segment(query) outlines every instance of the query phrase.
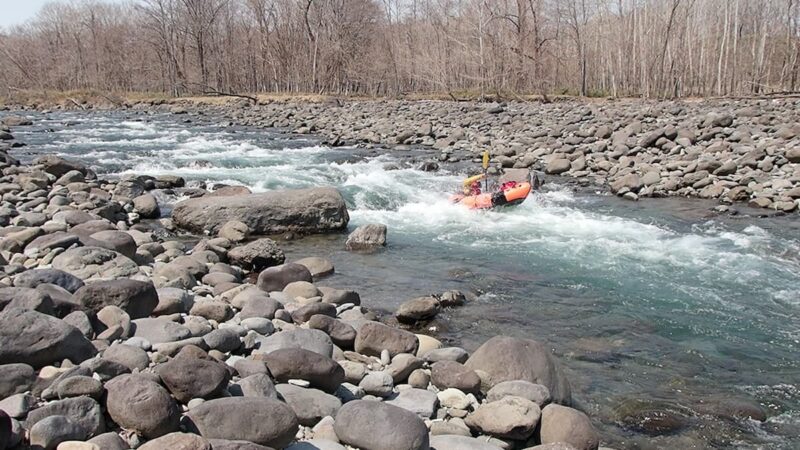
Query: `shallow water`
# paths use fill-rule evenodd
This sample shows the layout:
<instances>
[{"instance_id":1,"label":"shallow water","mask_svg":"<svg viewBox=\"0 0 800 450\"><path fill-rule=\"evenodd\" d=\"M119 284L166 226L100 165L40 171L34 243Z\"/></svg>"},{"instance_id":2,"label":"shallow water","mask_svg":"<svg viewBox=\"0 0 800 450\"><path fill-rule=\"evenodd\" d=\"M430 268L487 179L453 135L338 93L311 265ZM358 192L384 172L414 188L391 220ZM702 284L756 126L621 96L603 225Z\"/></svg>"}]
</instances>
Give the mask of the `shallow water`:
<instances>
[{"instance_id":1,"label":"shallow water","mask_svg":"<svg viewBox=\"0 0 800 450\"><path fill-rule=\"evenodd\" d=\"M358 289L366 305L390 311L409 298L456 288L477 296L467 306L446 312L432 325L442 338L472 350L489 337L498 333L542 339L550 344L566 366L577 405L588 412L601 430L606 444L620 448L800 448L800 226L796 216L765 219L713 216L708 202L669 199L629 202L603 195L574 192L556 180L520 206L499 212L473 212L447 202L447 193L460 181L456 173L422 173L406 162L424 155L419 151L397 151L384 157L369 149L327 149L314 138L246 128L222 126L202 117L183 124L184 116L124 116L117 113L59 113L37 118L35 126L14 133L31 146L14 151L22 160L47 152L85 161L102 174L176 174L192 180L246 185L255 191L330 184L338 187L348 200L352 227L374 221L389 225L389 247L371 255L343 251L344 234L314 237L282 244L291 257L318 255L332 258L338 273L323 283ZM654 438L623 425L620 417L633 400L658 400L651 408L675 412L683 418L681 429ZM708 414L702 403L717 396L753 398L769 409L768 422L720 419ZM388 163L398 163L400 170L385 170Z\"/></svg>"}]
</instances>

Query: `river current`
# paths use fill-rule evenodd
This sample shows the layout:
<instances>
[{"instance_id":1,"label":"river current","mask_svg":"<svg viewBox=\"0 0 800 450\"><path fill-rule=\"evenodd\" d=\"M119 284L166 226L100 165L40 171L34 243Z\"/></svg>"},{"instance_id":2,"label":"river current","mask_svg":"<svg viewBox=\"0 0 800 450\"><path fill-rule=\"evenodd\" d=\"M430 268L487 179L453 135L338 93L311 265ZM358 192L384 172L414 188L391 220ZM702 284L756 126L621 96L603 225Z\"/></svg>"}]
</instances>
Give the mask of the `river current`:
<instances>
[{"instance_id":1,"label":"river current","mask_svg":"<svg viewBox=\"0 0 800 450\"><path fill-rule=\"evenodd\" d=\"M321 283L358 290L366 306L392 312L404 300L457 288L471 296L466 307L445 311L428 330L447 342L472 350L494 334L535 338L549 343L566 368L577 407L587 411L600 430L605 444L617 448L800 448L800 224L796 216L765 218L713 215L710 203L694 200L659 199L630 202L599 193L576 192L555 178L521 206L497 212L474 212L448 203L448 193L458 186L460 175L446 165L440 172L421 172L410 161L434 157L421 150L328 149L317 138L222 124L211 118L182 116L86 112L34 115L34 126L12 130L27 146L13 152L24 161L47 152L88 163L102 176L176 174L190 180L246 185L254 191L327 185L337 186L347 199L351 217L350 230L363 223L380 222L388 225L388 248L368 255L344 251L345 233L280 243L291 258L315 255L331 258L338 273ZM728 399L753 399L768 411L767 422L720 417L715 406ZM661 417L669 431L649 435L637 417ZM160 201L175 202L175 197L161 194Z\"/></svg>"}]
</instances>

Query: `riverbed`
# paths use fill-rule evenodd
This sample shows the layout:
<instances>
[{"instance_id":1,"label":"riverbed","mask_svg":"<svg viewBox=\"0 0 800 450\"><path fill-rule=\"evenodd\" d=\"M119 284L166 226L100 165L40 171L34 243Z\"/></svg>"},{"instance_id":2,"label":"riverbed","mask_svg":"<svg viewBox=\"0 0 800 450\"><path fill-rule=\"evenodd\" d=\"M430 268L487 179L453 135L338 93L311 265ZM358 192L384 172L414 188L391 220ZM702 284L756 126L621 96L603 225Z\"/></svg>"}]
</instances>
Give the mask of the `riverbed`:
<instances>
[{"instance_id":1,"label":"riverbed","mask_svg":"<svg viewBox=\"0 0 800 450\"><path fill-rule=\"evenodd\" d=\"M337 274L321 283L358 290L365 306L389 313L405 300L457 288L469 295L467 306L447 311L427 327L429 333L470 350L497 333L547 341L566 367L576 404L591 416L608 446L619 448L800 448L800 226L796 215L757 218L744 209L739 215L718 215L711 210L716 203L682 199L653 199L631 202L590 190L575 190L558 178L550 178L544 189L519 206L502 211L474 212L449 203L448 196L461 180L460 168L444 166L437 173L417 170L420 162L435 156L422 149L328 148L316 137L221 123L213 117L161 114L67 112L34 115L34 126L14 130L18 139L29 144L12 152L23 161L48 152L85 162L103 176L175 174L193 182L239 184L256 191L326 185L337 186L346 197L351 217L350 228L377 221L389 227L387 248L371 254L345 252L345 233L280 242L290 258L317 255L332 259ZM723 398L753 399L769 411L767 422L721 418L708 408ZM653 432L629 419L639 413L669 418L669 428ZM181 199L163 192L158 197L165 204Z\"/></svg>"}]
</instances>

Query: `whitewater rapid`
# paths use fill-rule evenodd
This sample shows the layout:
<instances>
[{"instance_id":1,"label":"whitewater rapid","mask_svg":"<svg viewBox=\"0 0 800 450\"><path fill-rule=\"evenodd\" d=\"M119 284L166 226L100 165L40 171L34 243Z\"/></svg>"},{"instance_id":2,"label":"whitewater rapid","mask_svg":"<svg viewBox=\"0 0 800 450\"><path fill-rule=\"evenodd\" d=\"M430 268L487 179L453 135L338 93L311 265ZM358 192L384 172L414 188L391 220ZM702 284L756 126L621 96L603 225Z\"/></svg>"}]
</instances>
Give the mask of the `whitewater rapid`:
<instances>
[{"instance_id":1,"label":"whitewater rapid","mask_svg":"<svg viewBox=\"0 0 800 450\"><path fill-rule=\"evenodd\" d=\"M670 210L670 201L628 202L603 195L576 193L553 180L520 206L498 211L471 211L447 201L463 175L446 168L439 172L423 172L403 152L375 152L363 149L331 149L309 136L286 136L279 133L207 123L181 123L168 116L142 120L96 115L42 117L36 128L21 135L37 151L82 160L105 176L174 174L196 182L244 185L254 191L327 185L337 186L348 201L352 226L379 221L389 226L388 250L371 256L347 254L336 239L290 244L287 251L324 253L335 261L340 283L368 289L361 296L388 310L411 297L446 288L472 289L478 297L473 306L449 313L454 335L463 340L498 332L544 338L565 354L580 353L587 340L607 346L619 356L614 364L596 363L591 369L597 380L576 387L577 396L603 416L620 394L666 397L677 403L702 393L745 393L774 408L772 420L747 432L757 438L780 446L794 444L789 435L799 427L800 396L798 386L800 343L800 227L788 219L740 220L686 212L684 203ZM676 378L685 379L677 390L670 386Z\"/></svg>"}]
</instances>

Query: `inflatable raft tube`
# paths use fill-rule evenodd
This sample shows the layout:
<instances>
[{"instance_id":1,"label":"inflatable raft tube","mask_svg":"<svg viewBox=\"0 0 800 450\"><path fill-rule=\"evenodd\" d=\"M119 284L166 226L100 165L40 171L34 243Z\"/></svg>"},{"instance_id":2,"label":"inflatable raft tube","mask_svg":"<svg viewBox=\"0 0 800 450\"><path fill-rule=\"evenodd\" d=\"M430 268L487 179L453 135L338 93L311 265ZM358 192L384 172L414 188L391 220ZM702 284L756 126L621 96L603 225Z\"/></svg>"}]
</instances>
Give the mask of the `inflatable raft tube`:
<instances>
[{"instance_id":1,"label":"inflatable raft tube","mask_svg":"<svg viewBox=\"0 0 800 450\"><path fill-rule=\"evenodd\" d=\"M502 206L509 206L518 204L524 201L531 191L531 184L526 182L520 183L515 186L502 192L498 192L493 194L488 193L468 196L458 195L451 198L455 202L464 205L471 209L487 209Z\"/></svg>"}]
</instances>

